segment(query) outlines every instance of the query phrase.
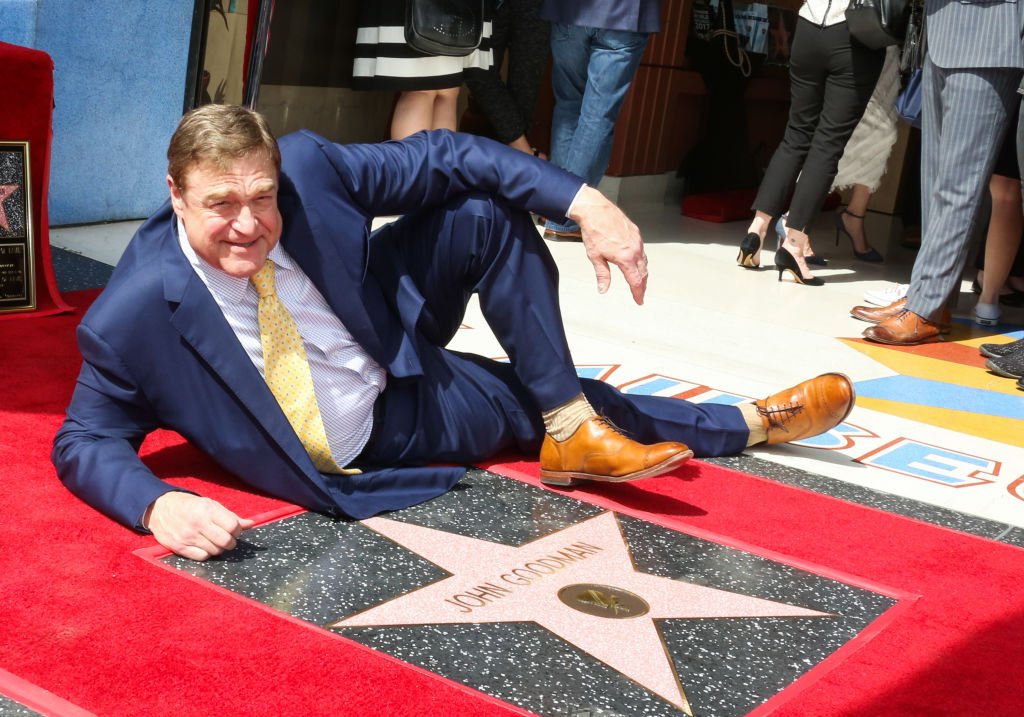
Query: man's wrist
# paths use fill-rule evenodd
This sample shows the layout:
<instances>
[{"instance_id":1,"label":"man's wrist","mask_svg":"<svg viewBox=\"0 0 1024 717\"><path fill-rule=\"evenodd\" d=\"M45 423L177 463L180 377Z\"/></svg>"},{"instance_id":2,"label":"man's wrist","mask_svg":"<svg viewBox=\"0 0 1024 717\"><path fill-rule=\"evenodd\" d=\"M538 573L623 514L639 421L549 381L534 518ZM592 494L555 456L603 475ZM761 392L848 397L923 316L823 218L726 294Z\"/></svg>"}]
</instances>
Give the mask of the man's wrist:
<instances>
[{"instance_id":1,"label":"man's wrist","mask_svg":"<svg viewBox=\"0 0 1024 717\"><path fill-rule=\"evenodd\" d=\"M152 513L156 503L155 499L146 509L139 520L136 527L140 530L146 532L151 532L148 528Z\"/></svg>"},{"instance_id":2,"label":"man's wrist","mask_svg":"<svg viewBox=\"0 0 1024 717\"><path fill-rule=\"evenodd\" d=\"M581 194L590 186L585 183L583 183L577 191L572 200L566 212L566 217L574 220L573 214Z\"/></svg>"}]
</instances>

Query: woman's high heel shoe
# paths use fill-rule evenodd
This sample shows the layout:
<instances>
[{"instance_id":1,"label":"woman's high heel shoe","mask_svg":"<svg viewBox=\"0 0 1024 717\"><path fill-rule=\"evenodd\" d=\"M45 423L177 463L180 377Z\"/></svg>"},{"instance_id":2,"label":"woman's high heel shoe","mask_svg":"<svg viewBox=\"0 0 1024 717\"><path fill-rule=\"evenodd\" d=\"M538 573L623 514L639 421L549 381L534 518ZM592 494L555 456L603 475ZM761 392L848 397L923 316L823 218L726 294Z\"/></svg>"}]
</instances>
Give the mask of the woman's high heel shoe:
<instances>
[{"instance_id":1,"label":"woman's high heel shoe","mask_svg":"<svg viewBox=\"0 0 1024 717\"><path fill-rule=\"evenodd\" d=\"M881 263L885 260L878 251L870 247L866 252L858 252L852 236L845 226L842 219L843 213L863 221L865 215L856 215L844 208L835 214L834 218L836 230L836 244L838 247L841 233L846 235L850 241L852 250L854 254L859 260L871 263Z\"/></svg>"},{"instance_id":2,"label":"woman's high heel shoe","mask_svg":"<svg viewBox=\"0 0 1024 717\"><path fill-rule=\"evenodd\" d=\"M750 232L744 238L741 243L739 253L737 259L737 264L744 268L755 269L760 267L760 254L762 241L758 233Z\"/></svg>"},{"instance_id":3,"label":"woman's high heel shoe","mask_svg":"<svg viewBox=\"0 0 1024 717\"><path fill-rule=\"evenodd\" d=\"M788 215L788 212L780 216L775 225L775 230L778 237L777 249L781 249L786 237L786 228L784 222ZM804 255L804 260L808 265L827 266L828 262L827 258L818 256L817 254Z\"/></svg>"},{"instance_id":4,"label":"woman's high heel shoe","mask_svg":"<svg viewBox=\"0 0 1024 717\"><path fill-rule=\"evenodd\" d=\"M810 286L821 286L826 282L820 277L804 277L796 260L793 256L785 247L781 247L776 251L774 261L779 273L778 280L781 281L783 271L789 271L797 283Z\"/></svg>"}]
</instances>

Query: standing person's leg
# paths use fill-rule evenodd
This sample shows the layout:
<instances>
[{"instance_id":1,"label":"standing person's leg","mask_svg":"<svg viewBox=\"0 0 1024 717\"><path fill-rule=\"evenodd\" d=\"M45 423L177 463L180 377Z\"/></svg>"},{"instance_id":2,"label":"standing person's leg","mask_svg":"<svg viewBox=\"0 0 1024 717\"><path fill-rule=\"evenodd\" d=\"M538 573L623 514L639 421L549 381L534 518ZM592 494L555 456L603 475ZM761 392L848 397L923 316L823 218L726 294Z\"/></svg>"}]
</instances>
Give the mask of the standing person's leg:
<instances>
[{"instance_id":1,"label":"standing person's leg","mask_svg":"<svg viewBox=\"0 0 1024 717\"><path fill-rule=\"evenodd\" d=\"M533 123L540 85L548 64L550 41L550 24L538 17L542 0L506 0L513 8L514 14L511 20L510 40L508 46L508 88L516 104L522 128L521 136L530 145L528 134Z\"/></svg>"},{"instance_id":2,"label":"standing person's leg","mask_svg":"<svg viewBox=\"0 0 1024 717\"><path fill-rule=\"evenodd\" d=\"M559 166L581 177L591 186L597 186L607 167L613 143L615 122L646 46L648 34L609 30L594 30L585 75L585 88L572 141L566 151L560 150L558 158L552 155L552 161ZM574 223L559 224L548 221L546 229L553 232L579 232L579 227ZM553 32L552 47L558 44Z\"/></svg>"},{"instance_id":3,"label":"standing person's leg","mask_svg":"<svg viewBox=\"0 0 1024 717\"><path fill-rule=\"evenodd\" d=\"M848 141L861 118L878 80L885 57L884 51L870 49L851 39L846 22L824 28L820 37L827 52L827 69L821 114L799 178L796 183L787 221L786 250L795 257L802 270L806 270L803 258L808 239L807 230L813 218L817 215L836 175L839 160Z\"/></svg>"},{"instance_id":4,"label":"standing person's leg","mask_svg":"<svg viewBox=\"0 0 1024 717\"><path fill-rule=\"evenodd\" d=\"M552 87L554 98L551 135L551 162L565 169L565 162L570 150L579 120L587 79L587 70L589 63L592 39L591 29L557 23L551 26L550 39L552 59Z\"/></svg>"},{"instance_id":5,"label":"standing person's leg","mask_svg":"<svg viewBox=\"0 0 1024 717\"><path fill-rule=\"evenodd\" d=\"M465 82L470 92L470 107L480 112L486 117L495 139L527 153L532 152L523 135L524 130L523 123L514 99L501 73L510 43L515 16L513 4L507 1L498 7L491 21L490 45L493 61L489 68L467 67L464 71Z\"/></svg>"},{"instance_id":6,"label":"standing person's leg","mask_svg":"<svg viewBox=\"0 0 1024 717\"><path fill-rule=\"evenodd\" d=\"M437 90L434 101L431 130L446 129L453 131L457 131L457 110L460 87Z\"/></svg>"},{"instance_id":7,"label":"standing person's leg","mask_svg":"<svg viewBox=\"0 0 1024 717\"><path fill-rule=\"evenodd\" d=\"M431 128L433 121L434 91L404 91L400 95L394 109L390 129L390 138L394 140L402 139L418 131Z\"/></svg>"},{"instance_id":8,"label":"standing person's leg","mask_svg":"<svg viewBox=\"0 0 1024 717\"><path fill-rule=\"evenodd\" d=\"M402 91L394 110L391 126L391 139L402 139L418 131L437 129L456 129L456 110L459 91L458 87L439 90Z\"/></svg>"},{"instance_id":9,"label":"standing person's leg","mask_svg":"<svg viewBox=\"0 0 1024 717\"><path fill-rule=\"evenodd\" d=\"M922 174L923 210L922 244L914 265L906 307L912 313L931 322L940 321L942 313L960 280L972 237L979 228L979 208L991 174L1020 78L1020 70L1002 69L941 70L926 60ZM927 190L924 183L930 179Z\"/></svg>"},{"instance_id":10,"label":"standing person's leg","mask_svg":"<svg viewBox=\"0 0 1024 717\"><path fill-rule=\"evenodd\" d=\"M647 43L648 34L613 30L598 30L595 35L590 54L586 86L579 118L570 151L565 160L564 168L580 176L591 186L597 186L608 164L613 142L615 123Z\"/></svg>"},{"instance_id":11,"label":"standing person's leg","mask_svg":"<svg viewBox=\"0 0 1024 717\"><path fill-rule=\"evenodd\" d=\"M826 55L822 54L821 29L801 18L793 40L790 61L790 86L791 100L788 121L782 141L770 160L753 205L755 216L749 227L738 257L738 264L750 268L760 266L759 253L770 224L784 209L785 203L801 169L810 146L823 104L826 61Z\"/></svg>"},{"instance_id":12,"label":"standing person's leg","mask_svg":"<svg viewBox=\"0 0 1024 717\"><path fill-rule=\"evenodd\" d=\"M872 193L871 189L863 184L854 184L851 190L848 205L836 214L837 245L840 231L844 232L849 236L854 254L863 261L878 262L882 260L881 255L873 249L867 240L864 227L866 214Z\"/></svg>"},{"instance_id":13,"label":"standing person's leg","mask_svg":"<svg viewBox=\"0 0 1024 717\"><path fill-rule=\"evenodd\" d=\"M1021 243L1021 234L1024 229L1024 215L1021 204L1021 180L994 174L989 185L992 198L991 217L984 247L984 272L981 291L975 311L975 320L981 325L993 325L998 323L1000 312L998 305L1000 294L1010 274Z\"/></svg>"}]
</instances>

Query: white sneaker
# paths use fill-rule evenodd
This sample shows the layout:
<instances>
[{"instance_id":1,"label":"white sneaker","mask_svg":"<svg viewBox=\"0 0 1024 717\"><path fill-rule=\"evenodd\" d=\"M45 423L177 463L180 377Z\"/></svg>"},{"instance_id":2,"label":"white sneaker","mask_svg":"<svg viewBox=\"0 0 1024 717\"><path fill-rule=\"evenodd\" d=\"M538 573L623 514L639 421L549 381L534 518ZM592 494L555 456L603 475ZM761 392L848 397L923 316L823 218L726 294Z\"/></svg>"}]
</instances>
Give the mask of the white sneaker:
<instances>
[{"instance_id":1,"label":"white sneaker","mask_svg":"<svg viewBox=\"0 0 1024 717\"><path fill-rule=\"evenodd\" d=\"M863 299L866 303L878 306L888 306L905 297L909 288L909 284L900 284L882 289L869 290L865 292Z\"/></svg>"},{"instance_id":2,"label":"white sneaker","mask_svg":"<svg viewBox=\"0 0 1024 717\"><path fill-rule=\"evenodd\" d=\"M986 304L980 302L976 304L973 314L975 323L982 326L994 326L998 325L1000 317L1000 308L998 304Z\"/></svg>"}]
</instances>

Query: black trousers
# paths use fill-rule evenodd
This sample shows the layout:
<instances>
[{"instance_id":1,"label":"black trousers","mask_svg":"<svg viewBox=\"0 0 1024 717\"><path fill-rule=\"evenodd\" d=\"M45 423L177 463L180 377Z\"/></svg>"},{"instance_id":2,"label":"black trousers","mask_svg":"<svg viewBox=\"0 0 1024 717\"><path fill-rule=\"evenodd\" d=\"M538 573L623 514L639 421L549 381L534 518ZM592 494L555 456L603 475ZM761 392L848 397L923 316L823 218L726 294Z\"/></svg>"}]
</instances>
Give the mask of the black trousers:
<instances>
[{"instance_id":1,"label":"black trousers","mask_svg":"<svg viewBox=\"0 0 1024 717\"><path fill-rule=\"evenodd\" d=\"M470 102L486 116L494 131L494 138L503 143L509 143L528 133L533 123L539 88L550 57L550 26L547 21L539 19L541 0L504 0L492 19L491 47L493 55L493 64L489 69L467 68L463 75L471 93ZM502 67L507 52L508 57L507 82L502 79Z\"/></svg>"},{"instance_id":2,"label":"black trousers","mask_svg":"<svg viewBox=\"0 0 1024 717\"><path fill-rule=\"evenodd\" d=\"M774 154L760 186L753 208L773 216L781 214L792 189L787 226L804 232L818 212L832 185L845 145L862 116L881 72L885 51L869 49L850 37L846 22L822 28L801 18L794 36L790 58L791 104L788 123L782 142Z\"/></svg>"}]
</instances>

